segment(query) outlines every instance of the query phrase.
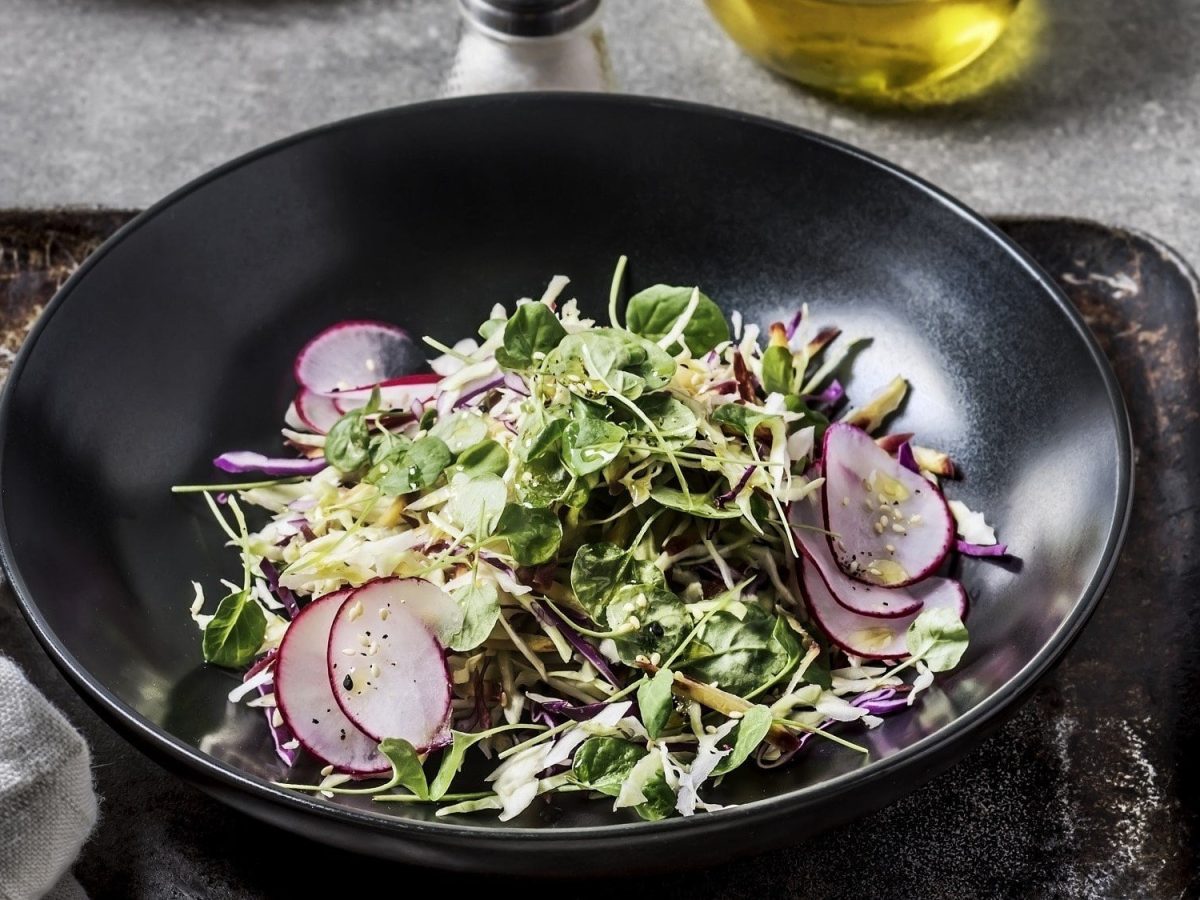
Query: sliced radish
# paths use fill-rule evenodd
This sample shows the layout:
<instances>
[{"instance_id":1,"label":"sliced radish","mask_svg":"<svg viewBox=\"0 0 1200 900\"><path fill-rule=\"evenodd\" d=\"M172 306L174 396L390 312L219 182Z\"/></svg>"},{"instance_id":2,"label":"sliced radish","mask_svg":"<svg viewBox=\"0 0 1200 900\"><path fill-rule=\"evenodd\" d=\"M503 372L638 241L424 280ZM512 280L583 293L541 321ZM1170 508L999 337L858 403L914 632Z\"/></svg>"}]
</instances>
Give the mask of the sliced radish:
<instances>
[{"instance_id":1,"label":"sliced radish","mask_svg":"<svg viewBox=\"0 0 1200 900\"><path fill-rule=\"evenodd\" d=\"M441 645L419 614L419 601L410 609L405 598L416 598L424 581L388 579L370 582L355 590L343 601L330 630L328 648L328 675L335 697L346 715L363 731L373 739L404 738L419 750L426 750L440 739L448 726L451 699L450 682Z\"/></svg>"},{"instance_id":2,"label":"sliced radish","mask_svg":"<svg viewBox=\"0 0 1200 900\"><path fill-rule=\"evenodd\" d=\"M802 567L802 583L809 611L832 641L847 652L863 658L878 659L902 659L907 657L906 634L908 626L926 609L953 608L962 619L967 612L967 597L960 583L951 579L934 576L908 588L906 592L917 598L922 604L920 611L900 618L884 618L856 614L838 603L817 566L806 558Z\"/></svg>"},{"instance_id":3,"label":"sliced radish","mask_svg":"<svg viewBox=\"0 0 1200 900\"><path fill-rule=\"evenodd\" d=\"M349 390L392 380L426 366L426 361L420 348L403 329L387 323L372 321L352 320L333 325L316 336L297 355L294 365L294 374L298 383L309 391L320 394Z\"/></svg>"},{"instance_id":4,"label":"sliced radish","mask_svg":"<svg viewBox=\"0 0 1200 900\"><path fill-rule=\"evenodd\" d=\"M463 610L450 594L431 582L424 579L413 577L387 576L369 581L360 586L360 592L370 588L390 608L403 607L416 616L433 634L440 643L447 644L452 636L462 628L464 617Z\"/></svg>"},{"instance_id":5,"label":"sliced radish","mask_svg":"<svg viewBox=\"0 0 1200 900\"><path fill-rule=\"evenodd\" d=\"M831 534L828 541L840 569L856 580L888 587L902 587L926 577L942 563L954 540L954 521L940 491L920 475L905 468L860 428L840 423L827 428L823 449L825 483L822 488L824 519Z\"/></svg>"},{"instance_id":6,"label":"sliced radish","mask_svg":"<svg viewBox=\"0 0 1200 900\"><path fill-rule=\"evenodd\" d=\"M440 378L435 373L421 373L389 380L382 383L335 393L331 397L335 406L341 414L366 405L375 389L379 388L381 409L410 411L414 402L426 402L432 399L436 391L436 386Z\"/></svg>"},{"instance_id":7,"label":"sliced radish","mask_svg":"<svg viewBox=\"0 0 1200 900\"><path fill-rule=\"evenodd\" d=\"M846 609L859 615L880 618L897 618L914 614L921 610L921 599L909 588L888 588L875 586L850 578L841 571L831 554L818 506L806 498L792 505L790 515L796 536L807 561L815 565L836 602Z\"/></svg>"},{"instance_id":8,"label":"sliced radish","mask_svg":"<svg viewBox=\"0 0 1200 900\"><path fill-rule=\"evenodd\" d=\"M390 770L390 763L378 752L377 741L369 737L347 717L335 698L328 674L327 651L330 631L334 618L352 589L346 589L320 597L304 607L288 627L280 647L275 672L275 696L280 714L300 744L317 758L345 773L359 776L381 774Z\"/></svg>"},{"instance_id":9,"label":"sliced radish","mask_svg":"<svg viewBox=\"0 0 1200 900\"><path fill-rule=\"evenodd\" d=\"M307 429L322 434L327 433L342 415L333 400L329 397L302 388L297 395L294 404L299 417Z\"/></svg>"},{"instance_id":10,"label":"sliced radish","mask_svg":"<svg viewBox=\"0 0 1200 900\"><path fill-rule=\"evenodd\" d=\"M285 412L284 421L288 428L298 431L307 429L308 425L300 418L296 403L292 401Z\"/></svg>"}]
</instances>

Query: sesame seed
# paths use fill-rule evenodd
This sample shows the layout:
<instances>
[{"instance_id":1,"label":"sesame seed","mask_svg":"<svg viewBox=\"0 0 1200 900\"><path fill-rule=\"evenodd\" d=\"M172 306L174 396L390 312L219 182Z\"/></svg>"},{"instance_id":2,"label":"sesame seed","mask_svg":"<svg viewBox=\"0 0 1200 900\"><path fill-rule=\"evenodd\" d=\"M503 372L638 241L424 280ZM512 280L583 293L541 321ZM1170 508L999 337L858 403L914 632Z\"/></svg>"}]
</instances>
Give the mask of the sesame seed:
<instances>
[{"instance_id":1,"label":"sesame seed","mask_svg":"<svg viewBox=\"0 0 1200 900\"><path fill-rule=\"evenodd\" d=\"M359 642L361 646L366 647L370 645L371 641L369 637L364 633L359 635Z\"/></svg>"},{"instance_id":2,"label":"sesame seed","mask_svg":"<svg viewBox=\"0 0 1200 900\"><path fill-rule=\"evenodd\" d=\"M652 665L656 666L660 665L661 661L661 654L658 652L653 652L650 656L650 661Z\"/></svg>"},{"instance_id":3,"label":"sesame seed","mask_svg":"<svg viewBox=\"0 0 1200 900\"><path fill-rule=\"evenodd\" d=\"M379 667L375 664L371 664L370 668L370 672L372 677L377 678L381 675Z\"/></svg>"},{"instance_id":4,"label":"sesame seed","mask_svg":"<svg viewBox=\"0 0 1200 900\"><path fill-rule=\"evenodd\" d=\"M884 546L888 553L893 554L895 553L895 548L893 544L888 544Z\"/></svg>"},{"instance_id":5,"label":"sesame seed","mask_svg":"<svg viewBox=\"0 0 1200 900\"><path fill-rule=\"evenodd\" d=\"M917 524L921 522L922 518L920 514L913 514L909 519L909 524Z\"/></svg>"},{"instance_id":6,"label":"sesame seed","mask_svg":"<svg viewBox=\"0 0 1200 900\"><path fill-rule=\"evenodd\" d=\"M717 729L712 725L708 725L704 727L707 734L715 734Z\"/></svg>"},{"instance_id":7,"label":"sesame seed","mask_svg":"<svg viewBox=\"0 0 1200 900\"><path fill-rule=\"evenodd\" d=\"M877 522L874 525L874 529L878 535L883 533L883 526Z\"/></svg>"},{"instance_id":8,"label":"sesame seed","mask_svg":"<svg viewBox=\"0 0 1200 900\"><path fill-rule=\"evenodd\" d=\"M363 614L363 607L361 601L357 601L347 610L347 617L348 621L354 621Z\"/></svg>"},{"instance_id":9,"label":"sesame seed","mask_svg":"<svg viewBox=\"0 0 1200 900\"><path fill-rule=\"evenodd\" d=\"M882 493L878 493L878 499L880 504L888 504L889 500L887 496Z\"/></svg>"},{"instance_id":10,"label":"sesame seed","mask_svg":"<svg viewBox=\"0 0 1200 900\"><path fill-rule=\"evenodd\" d=\"M868 511L872 511L875 509L875 505L871 501L869 498L864 500L864 508Z\"/></svg>"},{"instance_id":11,"label":"sesame seed","mask_svg":"<svg viewBox=\"0 0 1200 900\"><path fill-rule=\"evenodd\" d=\"M333 772L333 765L327 765L319 771L322 776L330 776Z\"/></svg>"},{"instance_id":12,"label":"sesame seed","mask_svg":"<svg viewBox=\"0 0 1200 900\"><path fill-rule=\"evenodd\" d=\"M897 524L892 524L892 530L897 533L902 534L907 534L907 529L903 525Z\"/></svg>"},{"instance_id":13,"label":"sesame seed","mask_svg":"<svg viewBox=\"0 0 1200 900\"><path fill-rule=\"evenodd\" d=\"M343 654L349 656L353 656L356 652L354 648L349 647L341 649Z\"/></svg>"},{"instance_id":14,"label":"sesame seed","mask_svg":"<svg viewBox=\"0 0 1200 900\"><path fill-rule=\"evenodd\" d=\"M389 617L390 613L389 609L385 607L379 609L379 617L381 620L385 620Z\"/></svg>"},{"instance_id":15,"label":"sesame seed","mask_svg":"<svg viewBox=\"0 0 1200 900\"><path fill-rule=\"evenodd\" d=\"M887 515L881 515L878 521L881 526L885 528L889 526L890 520Z\"/></svg>"},{"instance_id":16,"label":"sesame seed","mask_svg":"<svg viewBox=\"0 0 1200 900\"><path fill-rule=\"evenodd\" d=\"M728 718L735 719L741 719L744 715L742 711L735 710L728 713Z\"/></svg>"},{"instance_id":17,"label":"sesame seed","mask_svg":"<svg viewBox=\"0 0 1200 900\"><path fill-rule=\"evenodd\" d=\"M850 498L848 496L844 496L842 499L842 505L845 506L849 506L850 502Z\"/></svg>"},{"instance_id":18,"label":"sesame seed","mask_svg":"<svg viewBox=\"0 0 1200 900\"><path fill-rule=\"evenodd\" d=\"M367 656L373 656L377 654L378 650L378 644L374 641L370 641L369 645L367 646L366 653Z\"/></svg>"},{"instance_id":19,"label":"sesame seed","mask_svg":"<svg viewBox=\"0 0 1200 900\"><path fill-rule=\"evenodd\" d=\"M280 727L283 723L283 717L277 708L272 713L271 725L275 727Z\"/></svg>"}]
</instances>

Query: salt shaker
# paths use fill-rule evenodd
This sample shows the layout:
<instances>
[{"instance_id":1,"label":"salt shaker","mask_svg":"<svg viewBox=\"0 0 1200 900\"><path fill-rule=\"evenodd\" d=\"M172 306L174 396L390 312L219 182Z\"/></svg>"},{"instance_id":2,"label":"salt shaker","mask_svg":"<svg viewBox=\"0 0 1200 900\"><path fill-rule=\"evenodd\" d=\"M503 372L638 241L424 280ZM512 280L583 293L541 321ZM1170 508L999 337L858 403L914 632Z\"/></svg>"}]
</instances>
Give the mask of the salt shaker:
<instances>
[{"instance_id":1,"label":"salt shaker","mask_svg":"<svg viewBox=\"0 0 1200 900\"><path fill-rule=\"evenodd\" d=\"M516 91L551 90L604 91L611 89L611 74L598 12L600 0L457 0L463 19L461 37L452 70L442 92L447 96Z\"/></svg>"}]
</instances>

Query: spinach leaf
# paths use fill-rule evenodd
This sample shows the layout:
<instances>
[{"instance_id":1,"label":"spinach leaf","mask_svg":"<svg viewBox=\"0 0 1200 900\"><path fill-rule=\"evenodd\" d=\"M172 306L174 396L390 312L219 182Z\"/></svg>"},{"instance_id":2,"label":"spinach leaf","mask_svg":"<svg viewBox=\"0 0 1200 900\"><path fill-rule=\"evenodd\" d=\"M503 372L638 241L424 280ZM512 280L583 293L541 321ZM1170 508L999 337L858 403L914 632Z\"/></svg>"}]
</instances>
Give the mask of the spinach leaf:
<instances>
[{"instance_id":1,"label":"spinach leaf","mask_svg":"<svg viewBox=\"0 0 1200 900\"><path fill-rule=\"evenodd\" d=\"M558 550L563 534L561 522L553 511L545 508L532 508L510 503L503 509L492 537L507 539L513 559L521 566L531 566L543 564L553 559Z\"/></svg>"},{"instance_id":2,"label":"spinach leaf","mask_svg":"<svg viewBox=\"0 0 1200 900\"><path fill-rule=\"evenodd\" d=\"M576 553L570 575L570 585L577 599L596 623L602 621L602 613L621 587L629 585L643 585L649 588L665 588L665 576L653 563L633 559L628 551L610 542L600 542L581 546Z\"/></svg>"},{"instance_id":3,"label":"spinach leaf","mask_svg":"<svg viewBox=\"0 0 1200 900\"><path fill-rule=\"evenodd\" d=\"M503 346L497 349L496 359L504 369L527 369L533 366L536 354L546 354L553 350L566 335L565 329L552 311L544 303L536 302L519 306L505 326Z\"/></svg>"},{"instance_id":4,"label":"spinach leaf","mask_svg":"<svg viewBox=\"0 0 1200 900\"><path fill-rule=\"evenodd\" d=\"M509 459L508 454L500 444L488 438L462 451L451 468L452 473L461 473L471 476L488 474L501 475L507 470Z\"/></svg>"},{"instance_id":5,"label":"spinach leaf","mask_svg":"<svg viewBox=\"0 0 1200 900\"><path fill-rule=\"evenodd\" d=\"M712 420L751 440L755 432L760 426L779 417L736 403L728 403L718 407L712 414Z\"/></svg>"},{"instance_id":6,"label":"spinach leaf","mask_svg":"<svg viewBox=\"0 0 1200 900\"><path fill-rule=\"evenodd\" d=\"M608 419L612 411L606 404L581 397L573 393L570 406L572 418L579 420L591 419L604 420Z\"/></svg>"},{"instance_id":7,"label":"spinach leaf","mask_svg":"<svg viewBox=\"0 0 1200 900\"><path fill-rule=\"evenodd\" d=\"M403 435L387 431L380 431L371 436L369 447L370 451L370 463L374 466L394 461L402 457L412 443L411 439Z\"/></svg>"},{"instance_id":8,"label":"spinach leaf","mask_svg":"<svg viewBox=\"0 0 1200 900\"><path fill-rule=\"evenodd\" d=\"M571 587L577 600L588 612L594 621L599 621L602 611L622 583L627 562L627 551L613 543L602 542L581 546L574 557L570 578Z\"/></svg>"},{"instance_id":9,"label":"spinach leaf","mask_svg":"<svg viewBox=\"0 0 1200 900\"><path fill-rule=\"evenodd\" d=\"M647 798L645 802L636 806L635 810L644 820L655 821L665 818L674 812L677 800L676 793L669 785L666 780L665 774L660 767L659 771L642 786L643 795Z\"/></svg>"},{"instance_id":10,"label":"spinach leaf","mask_svg":"<svg viewBox=\"0 0 1200 900\"><path fill-rule=\"evenodd\" d=\"M447 792L456 776L461 768L467 750L477 742L482 736L451 730L452 743L445 751L434 778L430 784L428 791L429 799L436 801L441 799Z\"/></svg>"},{"instance_id":11,"label":"spinach leaf","mask_svg":"<svg viewBox=\"0 0 1200 900\"><path fill-rule=\"evenodd\" d=\"M742 511L737 506L717 507L710 492L706 494L692 493L686 496L681 490L665 487L656 487L651 490L651 498L666 507L701 518L712 519L731 519L741 517Z\"/></svg>"},{"instance_id":12,"label":"spinach leaf","mask_svg":"<svg viewBox=\"0 0 1200 900\"><path fill-rule=\"evenodd\" d=\"M482 441L488 437L488 425L482 415L475 411L460 411L438 421L429 432L431 436L441 439L453 454L457 454Z\"/></svg>"},{"instance_id":13,"label":"spinach leaf","mask_svg":"<svg viewBox=\"0 0 1200 900\"><path fill-rule=\"evenodd\" d=\"M490 635L499 618L500 612L499 596L496 587L489 581L478 580L456 593L455 599L464 613L463 624L457 633L450 638L449 643L450 649L459 652L471 650L483 643Z\"/></svg>"},{"instance_id":14,"label":"spinach leaf","mask_svg":"<svg viewBox=\"0 0 1200 900\"><path fill-rule=\"evenodd\" d=\"M957 613L946 608L924 610L910 625L906 637L907 650L914 659L919 658L934 672L946 671L957 666L968 646L968 632Z\"/></svg>"},{"instance_id":15,"label":"spinach leaf","mask_svg":"<svg viewBox=\"0 0 1200 900\"><path fill-rule=\"evenodd\" d=\"M532 418L529 424L524 426L519 444L522 452L521 458L525 461L535 460L552 451L558 446L564 431L568 424L568 419L561 417L545 420L543 415L536 423Z\"/></svg>"},{"instance_id":16,"label":"spinach leaf","mask_svg":"<svg viewBox=\"0 0 1200 900\"><path fill-rule=\"evenodd\" d=\"M379 745L379 750L391 763L393 772L391 781L382 790L398 785L405 787L421 800L430 800L430 792L420 759L413 745L406 740L397 738L385 738Z\"/></svg>"},{"instance_id":17,"label":"spinach leaf","mask_svg":"<svg viewBox=\"0 0 1200 900\"><path fill-rule=\"evenodd\" d=\"M575 753L571 773L572 780L591 789L614 797L618 795L622 784L638 761L648 754L644 747L620 738L609 736L596 736L586 740Z\"/></svg>"},{"instance_id":18,"label":"spinach leaf","mask_svg":"<svg viewBox=\"0 0 1200 900\"><path fill-rule=\"evenodd\" d=\"M786 346L771 345L764 351L761 363L763 388L768 394L775 393L786 395L791 394L794 377L794 369L792 351Z\"/></svg>"},{"instance_id":19,"label":"spinach leaf","mask_svg":"<svg viewBox=\"0 0 1200 900\"><path fill-rule=\"evenodd\" d=\"M686 403L677 400L665 391L658 394L648 394L637 398L636 405L653 424L660 438L685 443L696 437L696 415ZM614 410L614 417L625 430L635 434L650 434L650 429L640 417L631 413L628 408L621 406Z\"/></svg>"},{"instance_id":20,"label":"spinach leaf","mask_svg":"<svg viewBox=\"0 0 1200 900\"><path fill-rule=\"evenodd\" d=\"M798 662L801 654L798 642L783 618L765 612L760 606L750 604L741 620L730 611L720 611L710 617L694 641L686 662L683 666L691 677L706 683L717 683L722 690L745 698L760 692L790 672Z\"/></svg>"},{"instance_id":21,"label":"spinach leaf","mask_svg":"<svg viewBox=\"0 0 1200 900\"><path fill-rule=\"evenodd\" d=\"M409 493L433 485L452 459L449 449L443 441L436 437L428 435L417 440L404 449L403 455L390 462L377 465L378 475L375 482L383 494L393 496Z\"/></svg>"},{"instance_id":22,"label":"spinach leaf","mask_svg":"<svg viewBox=\"0 0 1200 900\"><path fill-rule=\"evenodd\" d=\"M264 612L247 590L228 594L222 599L213 617L204 630L202 642L204 660L217 665L234 668L246 665L254 658L262 644L266 628L266 618Z\"/></svg>"},{"instance_id":23,"label":"spinach leaf","mask_svg":"<svg viewBox=\"0 0 1200 900\"><path fill-rule=\"evenodd\" d=\"M592 380L603 381L613 390L631 399L665 387L675 372L676 364L673 358L655 344L628 332L610 328L599 328L568 335L547 359L546 369L574 393L595 394L597 389L591 384Z\"/></svg>"},{"instance_id":24,"label":"spinach leaf","mask_svg":"<svg viewBox=\"0 0 1200 900\"><path fill-rule=\"evenodd\" d=\"M616 458L624 445L627 435L626 431L617 425L600 419L589 418L572 420L566 427L562 436L562 459L568 471L580 477L602 469Z\"/></svg>"},{"instance_id":25,"label":"spinach leaf","mask_svg":"<svg viewBox=\"0 0 1200 900\"><path fill-rule=\"evenodd\" d=\"M689 287L677 287L659 284L641 291L629 299L626 315L627 327L631 331L655 342L667 335L689 305L694 289ZM714 301L701 292L698 304L683 331L683 340L692 356L698 358L719 344L730 339L729 327L723 313ZM678 353L680 349L677 344L667 348L670 353Z\"/></svg>"},{"instance_id":26,"label":"spinach leaf","mask_svg":"<svg viewBox=\"0 0 1200 900\"><path fill-rule=\"evenodd\" d=\"M444 509L452 521L468 533L482 539L493 532L507 502L507 489L503 480L496 475L482 475L454 482L454 490Z\"/></svg>"},{"instance_id":27,"label":"spinach leaf","mask_svg":"<svg viewBox=\"0 0 1200 900\"><path fill-rule=\"evenodd\" d=\"M733 747L731 753L721 760L712 773L714 777L732 771L742 765L768 733L773 720L770 709L762 705L755 705L745 711L733 733Z\"/></svg>"},{"instance_id":28,"label":"spinach leaf","mask_svg":"<svg viewBox=\"0 0 1200 900\"><path fill-rule=\"evenodd\" d=\"M346 413L336 421L327 434L324 450L326 461L342 472L347 473L356 471L366 463L370 457L370 436L366 421L364 409L360 408Z\"/></svg>"},{"instance_id":29,"label":"spinach leaf","mask_svg":"<svg viewBox=\"0 0 1200 900\"><path fill-rule=\"evenodd\" d=\"M643 723L651 739L655 739L660 735L674 709L672 688L674 681L674 673L666 668L660 668L653 677L643 681L638 688L636 696Z\"/></svg>"},{"instance_id":30,"label":"spinach leaf","mask_svg":"<svg viewBox=\"0 0 1200 900\"><path fill-rule=\"evenodd\" d=\"M514 486L517 497L522 504L535 507L546 507L563 501L571 491L574 480L557 456L547 454L523 463L517 468Z\"/></svg>"},{"instance_id":31,"label":"spinach leaf","mask_svg":"<svg viewBox=\"0 0 1200 900\"><path fill-rule=\"evenodd\" d=\"M605 615L609 629L617 630L636 619L638 629L613 639L619 658L628 665L632 665L638 656L651 657L655 652L664 658L669 657L691 629L691 620L682 601L673 593L663 588L644 585L628 585L618 588L615 598L606 606Z\"/></svg>"}]
</instances>

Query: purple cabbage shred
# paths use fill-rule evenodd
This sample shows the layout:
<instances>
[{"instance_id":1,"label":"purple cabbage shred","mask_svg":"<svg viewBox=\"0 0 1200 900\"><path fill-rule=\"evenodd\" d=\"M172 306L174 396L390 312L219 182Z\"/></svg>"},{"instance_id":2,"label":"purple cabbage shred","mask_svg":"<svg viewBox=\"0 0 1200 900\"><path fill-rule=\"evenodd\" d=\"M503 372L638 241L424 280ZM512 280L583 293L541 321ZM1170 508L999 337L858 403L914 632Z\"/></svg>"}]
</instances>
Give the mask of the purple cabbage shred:
<instances>
[{"instance_id":1,"label":"purple cabbage shred","mask_svg":"<svg viewBox=\"0 0 1200 900\"><path fill-rule=\"evenodd\" d=\"M291 590L279 583L279 573L276 567L268 559L263 559L260 564L260 569L267 580L269 589L283 605L289 619L294 619L299 614L300 610L297 600Z\"/></svg>"},{"instance_id":2,"label":"purple cabbage shred","mask_svg":"<svg viewBox=\"0 0 1200 900\"><path fill-rule=\"evenodd\" d=\"M993 557L1010 557L1006 544L982 545L973 543L958 539L955 546L958 552L966 556L982 558Z\"/></svg>"},{"instance_id":3,"label":"purple cabbage shred","mask_svg":"<svg viewBox=\"0 0 1200 900\"><path fill-rule=\"evenodd\" d=\"M802 321L803 315L803 309L796 312L786 328L785 333L786 337L789 342L792 340Z\"/></svg>"},{"instance_id":4,"label":"purple cabbage shred","mask_svg":"<svg viewBox=\"0 0 1200 900\"><path fill-rule=\"evenodd\" d=\"M213 465L225 472L237 474L259 472L273 476L291 476L314 475L326 468L327 464L323 458L316 459L298 458L273 458L251 451L232 451L220 455L213 460Z\"/></svg>"},{"instance_id":5,"label":"purple cabbage shred","mask_svg":"<svg viewBox=\"0 0 1200 900\"><path fill-rule=\"evenodd\" d=\"M728 503L733 502L743 489L754 472L755 466L747 466L739 480L730 490L717 496L714 501L717 507L722 508Z\"/></svg>"},{"instance_id":6,"label":"purple cabbage shred","mask_svg":"<svg viewBox=\"0 0 1200 900\"><path fill-rule=\"evenodd\" d=\"M567 642L584 658L594 666L599 674L616 687L621 687L621 682L597 648L587 641L572 628L558 615L546 605L533 601L530 607L536 617L544 624L556 628Z\"/></svg>"}]
</instances>

